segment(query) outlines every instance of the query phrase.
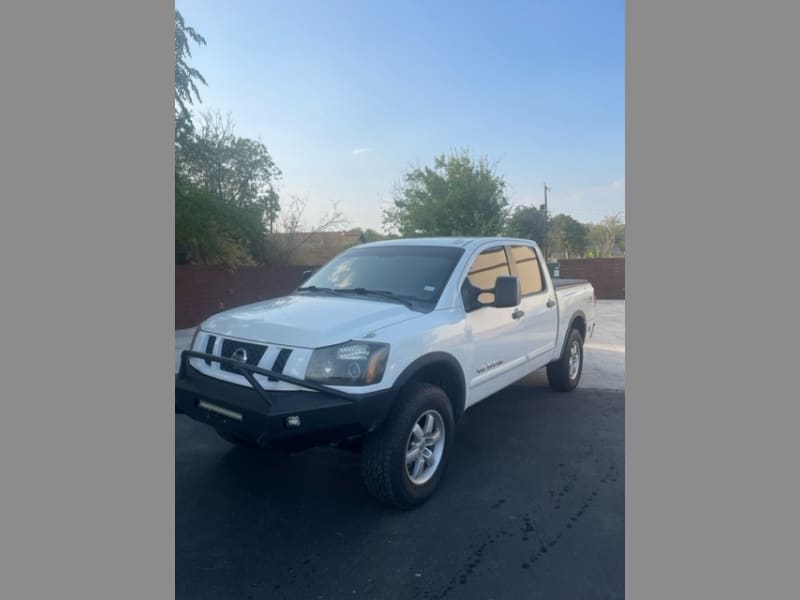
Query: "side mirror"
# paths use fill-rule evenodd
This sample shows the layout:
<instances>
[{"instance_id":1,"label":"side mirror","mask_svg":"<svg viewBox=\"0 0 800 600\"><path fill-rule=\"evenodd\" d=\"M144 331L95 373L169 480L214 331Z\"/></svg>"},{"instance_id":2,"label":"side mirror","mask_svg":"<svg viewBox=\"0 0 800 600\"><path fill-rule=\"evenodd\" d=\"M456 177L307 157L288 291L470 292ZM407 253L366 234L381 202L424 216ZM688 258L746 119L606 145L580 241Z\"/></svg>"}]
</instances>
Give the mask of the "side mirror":
<instances>
[{"instance_id":1,"label":"side mirror","mask_svg":"<svg viewBox=\"0 0 800 600\"><path fill-rule=\"evenodd\" d=\"M513 307L519 305L521 300L521 293L519 281L516 276L498 276L496 280L494 291L495 300L492 306L500 308Z\"/></svg>"},{"instance_id":2,"label":"side mirror","mask_svg":"<svg viewBox=\"0 0 800 600\"><path fill-rule=\"evenodd\" d=\"M313 274L314 270L312 269L308 269L303 272L301 278L300 283L304 283Z\"/></svg>"}]
</instances>

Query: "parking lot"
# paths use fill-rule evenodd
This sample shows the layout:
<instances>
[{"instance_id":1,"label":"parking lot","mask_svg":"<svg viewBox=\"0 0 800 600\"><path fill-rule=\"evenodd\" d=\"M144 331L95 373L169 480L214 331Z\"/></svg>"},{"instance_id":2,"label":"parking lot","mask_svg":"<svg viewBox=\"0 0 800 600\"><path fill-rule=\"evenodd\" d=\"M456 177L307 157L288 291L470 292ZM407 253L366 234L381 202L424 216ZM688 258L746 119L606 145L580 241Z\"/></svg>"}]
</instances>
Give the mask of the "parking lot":
<instances>
[{"instance_id":1,"label":"parking lot","mask_svg":"<svg viewBox=\"0 0 800 600\"><path fill-rule=\"evenodd\" d=\"M620 598L624 596L624 301L599 301L596 336L587 343L585 372L579 389L570 394L551 393L541 372L469 409L457 427L454 453L439 491L427 504L412 512L397 512L377 504L362 487L357 454L323 447L291 455L235 448L218 438L213 431L182 416L176 415L176 598L220 598L398 598ZM176 352L188 342L187 333L176 334Z\"/></svg>"}]
</instances>

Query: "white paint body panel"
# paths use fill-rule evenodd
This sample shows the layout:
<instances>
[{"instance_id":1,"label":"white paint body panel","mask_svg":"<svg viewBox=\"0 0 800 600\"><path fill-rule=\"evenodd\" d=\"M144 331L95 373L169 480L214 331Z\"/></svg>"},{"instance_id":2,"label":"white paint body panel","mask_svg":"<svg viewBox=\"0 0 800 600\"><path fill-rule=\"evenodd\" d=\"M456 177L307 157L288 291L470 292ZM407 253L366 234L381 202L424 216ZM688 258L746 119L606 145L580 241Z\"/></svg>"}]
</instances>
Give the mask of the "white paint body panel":
<instances>
[{"instance_id":1,"label":"white paint body panel","mask_svg":"<svg viewBox=\"0 0 800 600\"><path fill-rule=\"evenodd\" d=\"M467 408L560 357L567 328L576 314L581 313L586 321L587 337L592 332L595 316L594 291L588 282L555 290L548 272L544 268L545 288L543 292L523 298L518 308L526 313L519 319L511 318L515 308L485 307L468 313L464 310L460 290L470 264L485 249L499 245L525 245L534 248L540 263L544 264L539 248L532 241L509 238L434 238L378 242L374 244L459 245L466 249L432 312L425 313L414 311L403 305L374 299L308 295L294 295L235 308L212 316L201 324L192 349L204 353L209 335L218 336L214 352L219 355L221 338L264 344L269 346L258 366L269 369L281 348L291 348L292 352L284 370L286 374L303 380L313 349L356 340L389 343L390 351L386 370L380 383L368 386L332 386L353 393L367 393L391 387L403 371L418 358L433 352L444 352L454 357L464 372ZM192 366L205 374L243 386L249 385L243 376L221 370L218 363L207 364L199 359L191 359ZM265 389L293 390L298 387L281 381L269 382L266 377L255 376ZM556 301L552 307L546 306L548 300ZM500 362L496 366L482 370L485 366Z\"/></svg>"}]
</instances>

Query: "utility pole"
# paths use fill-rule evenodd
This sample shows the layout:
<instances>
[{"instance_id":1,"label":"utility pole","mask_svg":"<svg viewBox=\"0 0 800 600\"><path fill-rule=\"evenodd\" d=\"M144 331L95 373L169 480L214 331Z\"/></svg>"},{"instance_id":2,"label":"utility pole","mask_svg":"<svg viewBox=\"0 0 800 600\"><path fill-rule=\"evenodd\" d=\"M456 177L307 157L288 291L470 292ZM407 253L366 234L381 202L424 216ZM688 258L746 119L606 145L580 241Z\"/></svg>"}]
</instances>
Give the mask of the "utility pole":
<instances>
[{"instance_id":1,"label":"utility pole","mask_svg":"<svg viewBox=\"0 0 800 600\"><path fill-rule=\"evenodd\" d=\"M545 261L549 263L549 218L547 198L547 193L551 188L548 187L546 183L544 183L544 206L545 228L544 251Z\"/></svg>"}]
</instances>

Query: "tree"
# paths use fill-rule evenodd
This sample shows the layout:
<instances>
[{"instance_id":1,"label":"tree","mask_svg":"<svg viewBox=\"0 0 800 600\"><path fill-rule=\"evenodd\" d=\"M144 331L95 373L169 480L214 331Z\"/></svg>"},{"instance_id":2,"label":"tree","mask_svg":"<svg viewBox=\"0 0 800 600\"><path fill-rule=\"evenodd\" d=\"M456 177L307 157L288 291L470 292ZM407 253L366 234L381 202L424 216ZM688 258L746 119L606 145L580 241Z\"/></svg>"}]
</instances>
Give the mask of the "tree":
<instances>
[{"instance_id":1,"label":"tree","mask_svg":"<svg viewBox=\"0 0 800 600\"><path fill-rule=\"evenodd\" d=\"M362 231L362 235L365 242L372 242L387 239L387 237L375 230L370 228L366 228L368 229Z\"/></svg>"},{"instance_id":2,"label":"tree","mask_svg":"<svg viewBox=\"0 0 800 600\"><path fill-rule=\"evenodd\" d=\"M176 182L175 201L175 223L176 257L179 250L183 256L179 262L194 262L219 265L231 269L243 264L252 263L260 250L258 245L263 237L263 229L256 213L257 207L243 208L227 205L213 194L182 178L178 178Z\"/></svg>"},{"instance_id":3,"label":"tree","mask_svg":"<svg viewBox=\"0 0 800 600\"><path fill-rule=\"evenodd\" d=\"M536 241L541 245L545 240L547 229L547 224L544 212L544 204L538 208L534 206L518 207L515 209L506 226L506 234L510 236L525 239Z\"/></svg>"},{"instance_id":4,"label":"tree","mask_svg":"<svg viewBox=\"0 0 800 600\"><path fill-rule=\"evenodd\" d=\"M190 107L196 102L201 102L198 85L206 85L205 77L187 63L191 55L191 43L204 46L207 41L195 30L186 24L180 12L175 11L175 157L176 261L190 261L224 265L229 268L264 259L265 228L272 230L281 209L276 186L281 174L264 144L259 141L236 136L232 119L217 112L204 112L199 130L195 127Z\"/></svg>"},{"instance_id":5,"label":"tree","mask_svg":"<svg viewBox=\"0 0 800 600\"><path fill-rule=\"evenodd\" d=\"M202 124L196 133L189 138L176 157L189 179L206 191L214 194L227 204L240 207L261 206L263 219L273 221L280 209L276 186L281 174L264 144L259 141L236 136L232 119L217 112L206 112L202 115Z\"/></svg>"},{"instance_id":6,"label":"tree","mask_svg":"<svg viewBox=\"0 0 800 600\"><path fill-rule=\"evenodd\" d=\"M309 224L305 218L305 212L308 202L294 195L281 213L279 221L280 230L276 235L268 236L266 244L266 252L274 262L288 262L296 251L314 237L319 232L338 230L347 225L348 221L336 203L332 203L331 207L319 217L315 224Z\"/></svg>"},{"instance_id":7,"label":"tree","mask_svg":"<svg viewBox=\"0 0 800 600\"><path fill-rule=\"evenodd\" d=\"M564 255L564 258L577 257L583 256L586 250L587 244L587 236L588 230L587 226L579 222L569 215L559 214L552 218L550 224L550 240L553 246L554 251Z\"/></svg>"},{"instance_id":8,"label":"tree","mask_svg":"<svg viewBox=\"0 0 800 600\"><path fill-rule=\"evenodd\" d=\"M201 102L198 86L198 82L207 85L206 80L198 70L190 66L186 60L191 57L190 40L198 45L206 46L206 39L193 28L187 26L180 12L175 10L175 113L176 143L180 142L193 128L192 119L189 106L193 105L195 100Z\"/></svg>"},{"instance_id":9,"label":"tree","mask_svg":"<svg viewBox=\"0 0 800 600\"><path fill-rule=\"evenodd\" d=\"M263 195L258 198L258 203L261 207L263 211L265 224L269 233L273 233L274 229L274 226L280 212L280 206L278 194L274 189L270 189Z\"/></svg>"},{"instance_id":10,"label":"tree","mask_svg":"<svg viewBox=\"0 0 800 600\"><path fill-rule=\"evenodd\" d=\"M591 225L589 229L588 238L594 252L593 253L601 257L609 257L615 244L624 250L624 239L625 225L622 221L620 212L615 215L610 216L603 219L600 223Z\"/></svg>"},{"instance_id":11,"label":"tree","mask_svg":"<svg viewBox=\"0 0 800 600\"><path fill-rule=\"evenodd\" d=\"M186 229L179 230L176 216L176 241L182 239L185 247L194 247L190 254L193 260L212 263L217 260L231 267L238 259L241 263L264 260L264 244L266 228L273 228L280 210L279 196L276 187L280 172L263 143L236 135L232 119L217 112L204 112L200 125L184 135L182 143L176 145L175 161L176 169L176 211L191 205L211 216L205 234L201 234L203 222L191 218L193 225L191 240L221 235L227 240L222 246L204 246L186 239ZM238 251L230 252L230 246L238 244ZM191 194L201 194L196 199ZM215 199L213 206L210 197Z\"/></svg>"},{"instance_id":12,"label":"tree","mask_svg":"<svg viewBox=\"0 0 800 600\"><path fill-rule=\"evenodd\" d=\"M394 198L394 205L384 211L384 225L389 231L396 230L404 237L425 236L437 236L496 235L503 229L508 213L504 179L493 171L485 157L476 161L471 158L467 151L438 156L433 167L416 168L404 174Z\"/></svg>"}]
</instances>

